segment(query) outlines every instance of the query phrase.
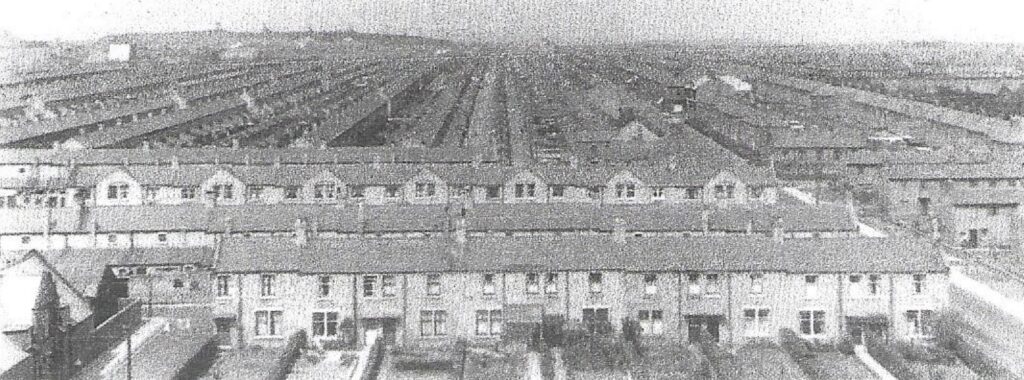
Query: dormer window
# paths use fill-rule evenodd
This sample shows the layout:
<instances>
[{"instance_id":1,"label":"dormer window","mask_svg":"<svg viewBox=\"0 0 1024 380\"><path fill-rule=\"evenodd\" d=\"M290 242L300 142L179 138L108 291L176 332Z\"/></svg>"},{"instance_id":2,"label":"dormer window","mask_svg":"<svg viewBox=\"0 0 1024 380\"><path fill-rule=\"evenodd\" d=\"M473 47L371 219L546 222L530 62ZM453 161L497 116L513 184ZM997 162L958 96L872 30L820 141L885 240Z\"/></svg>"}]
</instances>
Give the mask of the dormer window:
<instances>
[{"instance_id":1,"label":"dormer window","mask_svg":"<svg viewBox=\"0 0 1024 380\"><path fill-rule=\"evenodd\" d=\"M297 199L298 197L299 191L299 187L295 186L288 186L290 187L286 187L284 191L285 195L284 194L285 199Z\"/></svg>"},{"instance_id":2,"label":"dormer window","mask_svg":"<svg viewBox=\"0 0 1024 380\"><path fill-rule=\"evenodd\" d=\"M616 197L620 199L632 199L636 197L636 185L632 183L621 183L616 185Z\"/></svg>"},{"instance_id":3,"label":"dormer window","mask_svg":"<svg viewBox=\"0 0 1024 380\"><path fill-rule=\"evenodd\" d=\"M486 198L489 200L496 200L500 198L501 196L501 187L499 186L489 186L487 187L486 188Z\"/></svg>"},{"instance_id":4,"label":"dormer window","mask_svg":"<svg viewBox=\"0 0 1024 380\"><path fill-rule=\"evenodd\" d=\"M336 187L333 183L327 182L321 182L314 185L314 199L334 199L336 196L336 192L335 194Z\"/></svg>"},{"instance_id":5,"label":"dormer window","mask_svg":"<svg viewBox=\"0 0 1024 380\"><path fill-rule=\"evenodd\" d=\"M400 186L390 185L385 187L385 197L391 199L398 198L399 196L400 190Z\"/></svg>"},{"instance_id":6,"label":"dormer window","mask_svg":"<svg viewBox=\"0 0 1024 380\"><path fill-rule=\"evenodd\" d=\"M715 195L717 199L730 199L734 198L735 186L734 184L720 184L715 186Z\"/></svg>"},{"instance_id":7,"label":"dormer window","mask_svg":"<svg viewBox=\"0 0 1024 380\"><path fill-rule=\"evenodd\" d=\"M217 184L212 186L212 193L215 199L233 199L233 184Z\"/></svg>"},{"instance_id":8,"label":"dormer window","mask_svg":"<svg viewBox=\"0 0 1024 380\"><path fill-rule=\"evenodd\" d=\"M247 189L247 197L250 199L257 199L261 197L263 191L263 187L261 186L248 186Z\"/></svg>"},{"instance_id":9,"label":"dormer window","mask_svg":"<svg viewBox=\"0 0 1024 380\"><path fill-rule=\"evenodd\" d=\"M415 183L415 198L426 198L435 196L436 191L436 187L434 183Z\"/></svg>"},{"instance_id":10,"label":"dormer window","mask_svg":"<svg viewBox=\"0 0 1024 380\"><path fill-rule=\"evenodd\" d=\"M563 185L554 185L550 187L551 198L561 198L565 196L565 186Z\"/></svg>"},{"instance_id":11,"label":"dormer window","mask_svg":"<svg viewBox=\"0 0 1024 380\"><path fill-rule=\"evenodd\" d=\"M685 191L687 200L688 199L700 199L701 189L700 187L688 187Z\"/></svg>"},{"instance_id":12,"label":"dormer window","mask_svg":"<svg viewBox=\"0 0 1024 380\"><path fill-rule=\"evenodd\" d=\"M118 182L109 185L107 189L107 199L127 199L128 197L129 187L128 183Z\"/></svg>"},{"instance_id":13,"label":"dormer window","mask_svg":"<svg viewBox=\"0 0 1024 380\"><path fill-rule=\"evenodd\" d=\"M515 198L534 198L535 196L536 185L531 183L528 184L524 183L514 184L514 194Z\"/></svg>"},{"instance_id":14,"label":"dormer window","mask_svg":"<svg viewBox=\"0 0 1024 380\"><path fill-rule=\"evenodd\" d=\"M361 199L365 197L365 194L366 186L353 186L349 187L349 197L355 199Z\"/></svg>"},{"instance_id":15,"label":"dormer window","mask_svg":"<svg viewBox=\"0 0 1024 380\"><path fill-rule=\"evenodd\" d=\"M665 189L661 187L656 187L652 189L652 198L655 199L661 200L665 199Z\"/></svg>"}]
</instances>

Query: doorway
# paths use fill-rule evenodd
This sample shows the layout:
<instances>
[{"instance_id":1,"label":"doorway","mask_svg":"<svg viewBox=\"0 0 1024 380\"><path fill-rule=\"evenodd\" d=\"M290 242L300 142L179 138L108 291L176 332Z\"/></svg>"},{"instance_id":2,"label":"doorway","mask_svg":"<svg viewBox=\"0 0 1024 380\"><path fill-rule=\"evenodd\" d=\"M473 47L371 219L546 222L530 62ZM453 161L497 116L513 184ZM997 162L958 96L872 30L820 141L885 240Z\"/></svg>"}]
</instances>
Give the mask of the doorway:
<instances>
[{"instance_id":1,"label":"doorway","mask_svg":"<svg viewBox=\"0 0 1024 380\"><path fill-rule=\"evenodd\" d=\"M723 319L722 315L688 315L686 318L688 329L688 341L691 343L720 342L720 326Z\"/></svg>"}]
</instances>

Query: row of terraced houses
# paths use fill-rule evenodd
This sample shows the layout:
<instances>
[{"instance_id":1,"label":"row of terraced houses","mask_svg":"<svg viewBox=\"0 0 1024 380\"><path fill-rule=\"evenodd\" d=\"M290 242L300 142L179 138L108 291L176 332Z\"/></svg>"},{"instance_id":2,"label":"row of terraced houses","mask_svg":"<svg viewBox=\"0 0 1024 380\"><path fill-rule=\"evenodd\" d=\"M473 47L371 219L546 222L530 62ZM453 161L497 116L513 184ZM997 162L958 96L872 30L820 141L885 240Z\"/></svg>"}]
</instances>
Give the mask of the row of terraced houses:
<instances>
[{"instance_id":1,"label":"row of terraced houses","mask_svg":"<svg viewBox=\"0 0 1024 380\"><path fill-rule=\"evenodd\" d=\"M458 339L493 340L518 325L537 325L545 315L558 316L581 328L619 327L625 318L636 320L650 338L689 341L704 339L734 343L775 337L780 328L789 328L809 339L834 339L848 334L857 340L870 331L908 339L929 337L935 318L947 303L948 271L940 256L929 246L901 239L856 238L784 240L778 237L630 237L625 235L537 237L468 237L457 228L451 235L427 239L379 240L322 240L300 235L291 238L227 239L216 250L215 315L224 339L234 347L282 345L291 333L305 328L313 345L340 338L344 329L380 328L397 344L430 344Z\"/></svg>"}]
</instances>

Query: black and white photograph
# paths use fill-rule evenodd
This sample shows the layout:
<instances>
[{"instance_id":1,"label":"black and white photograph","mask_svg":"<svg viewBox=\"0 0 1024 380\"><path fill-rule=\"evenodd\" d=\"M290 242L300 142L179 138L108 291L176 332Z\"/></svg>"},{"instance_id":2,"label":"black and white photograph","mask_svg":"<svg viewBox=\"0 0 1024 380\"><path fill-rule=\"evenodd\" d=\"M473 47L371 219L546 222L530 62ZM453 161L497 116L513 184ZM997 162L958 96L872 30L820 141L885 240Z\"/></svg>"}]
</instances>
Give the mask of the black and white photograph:
<instances>
[{"instance_id":1,"label":"black and white photograph","mask_svg":"<svg viewBox=\"0 0 1024 380\"><path fill-rule=\"evenodd\" d=\"M995 0L0 0L0 380L1024 380L1024 1Z\"/></svg>"}]
</instances>

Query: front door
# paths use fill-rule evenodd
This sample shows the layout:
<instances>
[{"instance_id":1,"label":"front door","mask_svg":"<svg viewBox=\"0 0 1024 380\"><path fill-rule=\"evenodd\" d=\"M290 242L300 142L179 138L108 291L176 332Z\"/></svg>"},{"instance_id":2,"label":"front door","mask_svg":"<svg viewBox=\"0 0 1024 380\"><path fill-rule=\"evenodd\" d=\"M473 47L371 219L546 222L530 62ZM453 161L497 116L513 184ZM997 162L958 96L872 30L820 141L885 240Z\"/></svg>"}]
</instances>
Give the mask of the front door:
<instances>
[{"instance_id":1,"label":"front door","mask_svg":"<svg viewBox=\"0 0 1024 380\"><path fill-rule=\"evenodd\" d=\"M968 238L966 244L966 248L977 248L979 244L979 229L969 229L968 232Z\"/></svg>"},{"instance_id":2,"label":"front door","mask_svg":"<svg viewBox=\"0 0 1024 380\"><path fill-rule=\"evenodd\" d=\"M847 330L851 337L853 343L859 345L864 344L868 337L873 336L879 337L884 340L887 336L888 330L888 322L883 319L875 318L851 317L847 317Z\"/></svg>"},{"instance_id":3,"label":"front door","mask_svg":"<svg viewBox=\"0 0 1024 380\"><path fill-rule=\"evenodd\" d=\"M921 197L923 198L918 198L918 203L920 215L926 215L924 216L930 215L930 211L931 199L929 198Z\"/></svg>"},{"instance_id":4,"label":"front door","mask_svg":"<svg viewBox=\"0 0 1024 380\"><path fill-rule=\"evenodd\" d=\"M214 320L216 327L216 340L220 348L224 349L232 347L231 340L231 330L233 327L235 322L234 318L215 318Z\"/></svg>"},{"instance_id":5,"label":"front door","mask_svg":"<svg viewBox=\"0 0 1024 380\"><path fill-rule=\"evenodd\" d=\"M720 340L720 324L722 317L715 315L690 315L686 317L688 328L688 341L691 343L701 343L706 341L717 342Z\"/></svg>"}]
</instances>

